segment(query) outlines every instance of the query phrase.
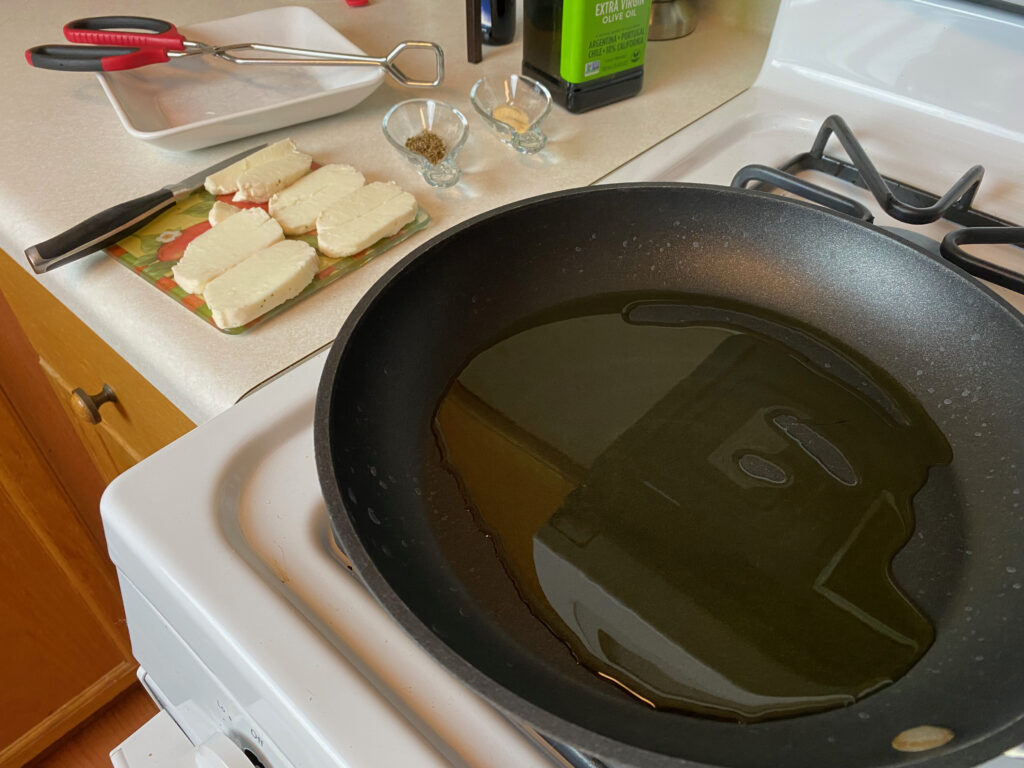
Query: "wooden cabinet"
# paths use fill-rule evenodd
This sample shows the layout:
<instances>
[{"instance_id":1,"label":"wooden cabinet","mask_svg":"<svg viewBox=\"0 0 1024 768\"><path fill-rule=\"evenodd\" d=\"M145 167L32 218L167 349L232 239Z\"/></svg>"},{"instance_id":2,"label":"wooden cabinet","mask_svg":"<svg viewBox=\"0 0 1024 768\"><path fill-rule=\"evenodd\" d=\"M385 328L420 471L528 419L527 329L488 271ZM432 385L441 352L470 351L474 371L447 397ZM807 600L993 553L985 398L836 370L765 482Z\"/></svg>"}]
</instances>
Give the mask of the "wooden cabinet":
<instances>
[{"instance_id":1,"label":"wooden cabinet","mask_svg":"<svg viewBox=\"0 0 1024 768\"><path fill-rule=\"evenodd\" d=\"M38 355L40 365L67 416L103 477L107 481L194 427L192 422L58 301L18 264L0 250L0 285L25 335ZM75 389L80 389L91 396L99 393L105 384L111 388L117 399L100 407L101 420L96 424L87 423L73 405Z\"/></svg>"},{"instance_id":2,"label":"wooden cabinet","mask_svg":"<svg viewBox=\"0 0 1024 768\"><path fill-rule=\"evenodd\" d=\"M0 251L0 515L0 581L0 712L0 768L21 766L132 684L135 673L115 573L106 551L98 505L103 488L114 476L195 426L188 419L7 255ZM99 423L89 423L74 400L74 389L96 395L107 385L117 399L99 406Z\"/></svg>"}]
</instances>

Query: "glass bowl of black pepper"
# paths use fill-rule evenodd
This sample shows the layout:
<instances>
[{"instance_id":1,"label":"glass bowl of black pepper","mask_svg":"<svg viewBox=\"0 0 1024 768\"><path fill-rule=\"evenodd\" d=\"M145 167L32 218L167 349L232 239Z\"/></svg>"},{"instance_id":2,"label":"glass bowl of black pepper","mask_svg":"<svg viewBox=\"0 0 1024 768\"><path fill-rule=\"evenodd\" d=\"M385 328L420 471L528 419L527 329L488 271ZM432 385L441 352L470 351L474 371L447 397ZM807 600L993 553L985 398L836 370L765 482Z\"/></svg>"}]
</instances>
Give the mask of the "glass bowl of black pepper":
<instances>
[{"instance_id":1,"label":"glass bowl of black pepper","mask_svg":"<svg viewBox=\"0 0 1024 768\"><path fill-rule=\"evenodd\" d=\"M549 90L536 80L522 75L511 74L503 78L483 77L472 87L469 98L477 112L494 131L501 141L521 153L530 154L540 151L546 144L547 138L541 129L541 124L550 112L552 100Z\"/></svg>"},{"instance_id":2,"label":"glass bowl of black pepper","mask_svg":"<svg viewBox=\"0 0 1024 768\"><path fill-rule=\"evenodd\" d=\"M419 170L426 182L433 187L448 187L457 183L462 175L456 163L456 156L468 137L468 122L461 112L447 103L428 98L403 101L393 106L383 118L382 129L388 141Z\"/></svg>"}]
</instances>

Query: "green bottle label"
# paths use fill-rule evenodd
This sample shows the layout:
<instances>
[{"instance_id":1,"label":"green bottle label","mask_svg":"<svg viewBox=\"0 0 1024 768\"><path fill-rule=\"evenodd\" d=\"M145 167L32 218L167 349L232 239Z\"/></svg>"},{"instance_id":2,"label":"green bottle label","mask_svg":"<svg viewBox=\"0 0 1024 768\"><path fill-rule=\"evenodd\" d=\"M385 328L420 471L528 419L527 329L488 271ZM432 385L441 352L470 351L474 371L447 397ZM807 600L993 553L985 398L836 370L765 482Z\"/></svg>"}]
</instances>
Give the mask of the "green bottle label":
<instances>
[{"instance_id":1,"label":"green bottle label","mask_svg":"<svg viewBox=\"0 0 1024 768\"><path fill-rule=\"evenodd\" d=\"M562 12L562 31L560 73L562 80L573 83L582 83L643 65L648 29L651 0L564 0Z\"/></svg>"}]
</instances>

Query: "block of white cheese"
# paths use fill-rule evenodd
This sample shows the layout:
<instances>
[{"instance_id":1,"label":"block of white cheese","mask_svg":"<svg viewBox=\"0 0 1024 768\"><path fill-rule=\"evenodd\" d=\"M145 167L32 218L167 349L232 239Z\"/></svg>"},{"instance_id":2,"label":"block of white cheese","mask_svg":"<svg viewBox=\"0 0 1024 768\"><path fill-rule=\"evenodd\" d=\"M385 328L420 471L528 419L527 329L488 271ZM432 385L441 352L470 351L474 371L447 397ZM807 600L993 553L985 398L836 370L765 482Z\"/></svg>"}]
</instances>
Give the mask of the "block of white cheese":
<instances>
[{"instance_id":1,"label":"block of white cheese","mask_svg":"<svg viewBox=\"0 0 1024 768\"><path fill-rule=\"evenodd\" d=\"M232 201L266 202L277 192L286 188L308 173L312 162L312 156L299 152L295 152L253 167L242 173L238 178L238 187Z\"/></svg>"},{"instance_id":2,"label":"block of white cheese","mask_svg":"<svg viewBox=\"0 0 1024 768\"><path fill-rule=\"evenodd\" d=\"M269 212L281 225L284 232L289 235L304 234L314 229L319 215L326 209L363 185L365 180L362 174L351 166L343 164L327 164L304 176L290 186L273 195L269 201Z\"/></svg>"},{"instance_id":3,"label":"block of white cheese","mask_svg":"<svg viewBox=\"0 0 1024 768\"><path fill-rule=\"evenodd\" d=\"M247 171L261 164L287 156L298 152L296 145L292 139L284 139L264 148L209 176L205 180L205 189L216 196L237 191L239 177Z\"/></svg>"},{"instance_id":4,"label":"block of white cheese","mask_svg":"<svg viewBox=\"0 0 1024 768\"><path fill-rule=\"evenodd\" d=\"M351 193L337 203L330 206L330 219L332 223L339 224L359 217L403 192L399 186L392 182L373 182Z\"/></svg>"},{"instance_id":5,"label":"block of white cheese","mask_svg":"<svg viewBox=\"0 0 1024 768\"><path fill-rule=\"evenodd\" d=\"M251 254L282 240L284 236L279 224L261 208L251 208L238 212L197 237L188 244L182 257L172 268L173 276L178 285L188 292L196 294L202 293L208 282L242 261Z\"/></svg>"},{"instance_id":6,"label":"block of white cheese","mask_svg":"<svg viewBox=\"0 0 1024 768\"><path fill-rule=\"evenodd\" d=\"M241 209L235 206L222 202L218 200L213 203L208 215L208 220L212 227L220 223L233 214L238 213Z\"/></svg>"},{"instance_id":7,"label":"block of white cheese","mask_svg":"<svg viewBox=\"0 0 1024 768\"><path fill-rule=\"evenodd\" d=\"M216 325L221 328L235 328L243 325L296 296L311 282L318 269L316 250L301 240L285 240L250 255L241 262L207 284L204 297Z\"/></svg>"},{"instance_id":8,"label":"block of white cheese","mask_svg":"<svg viewBox=\"0 0 1024 768\"><path fill-rule=\"evenodd\" d=\"M418 210L418 204L414 197L393 183L374 182L357 190L331 206L318 217L316 225L319 250L326 255L335 258L354 255L381 239L395 234L406 224L414 219Z\"/></svg>"}]
</instances>

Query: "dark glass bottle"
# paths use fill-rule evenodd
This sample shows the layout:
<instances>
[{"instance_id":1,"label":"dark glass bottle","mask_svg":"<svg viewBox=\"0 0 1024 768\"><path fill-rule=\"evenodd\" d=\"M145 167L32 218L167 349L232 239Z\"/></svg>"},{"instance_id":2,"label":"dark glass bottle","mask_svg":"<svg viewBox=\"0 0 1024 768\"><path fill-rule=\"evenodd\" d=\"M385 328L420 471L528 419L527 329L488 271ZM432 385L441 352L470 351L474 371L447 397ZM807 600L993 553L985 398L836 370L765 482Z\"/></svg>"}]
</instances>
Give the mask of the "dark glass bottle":
<instances>
[{"instance_id":1,"label":"dark glass bottle","mask_svg":"<svg viewBox=\"0 0 1024 768\"><path fill-rule=\"evenodd\" d=\"M512 42L516 28L516 17L515 0L481 0L481 15L482 39L485 44L492 45L504 45Z\"/></svg>"},{"instance_id":2,"label":"dark glass bottle","mask_svg":"<svg viewBox=\"0 0 1024 768\"><path fill-rule=\"evenodd\" d=\"M553 100L571 112L582 112L636 95L642 89L644 56L646 47L651 0L524 0L523 73L540 81L551 91Z\"/></svg>"}]
</instances>

